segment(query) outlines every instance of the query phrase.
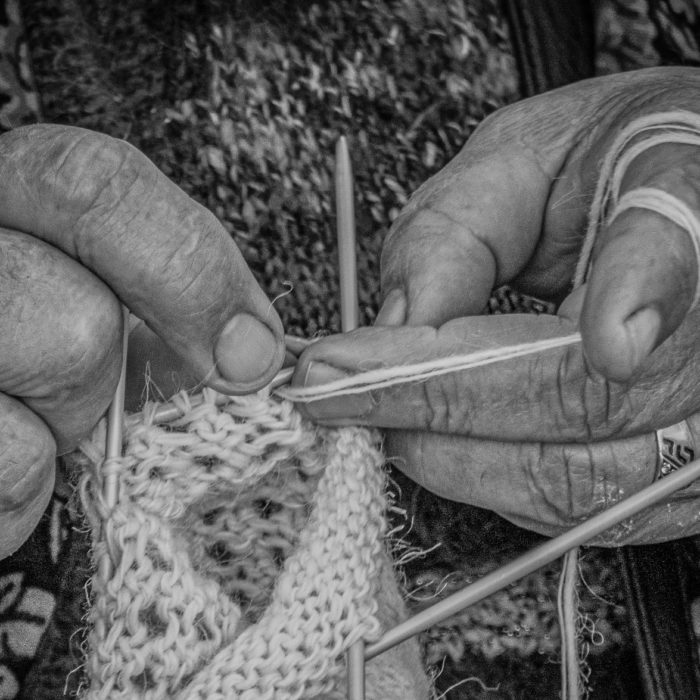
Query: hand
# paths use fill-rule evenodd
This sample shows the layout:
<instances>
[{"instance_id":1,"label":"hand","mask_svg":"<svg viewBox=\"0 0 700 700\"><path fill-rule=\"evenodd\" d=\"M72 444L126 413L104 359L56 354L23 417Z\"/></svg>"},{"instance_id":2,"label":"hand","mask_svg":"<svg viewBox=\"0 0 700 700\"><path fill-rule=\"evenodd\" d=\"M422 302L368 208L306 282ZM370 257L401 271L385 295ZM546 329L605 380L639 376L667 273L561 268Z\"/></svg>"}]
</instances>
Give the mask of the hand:
<instances>
[{"instance_id":1,"label":"hand","mask_svg":"<svg viewBox=\"0 0 700 700\"><path fill-rule=\"evenodd\" d=\"M571 294L571 284L602 159L615 136L627 123L644 114L681 108L700 114L700 75L698 69L656 69L587 81L518 103L489 117L454 160L418 190L391 229L382 256L382 286L386 297L376 327L321 340L304 352L293 383L315 385L343 374L568 334L580 329L584 343L380 391L310 403L305 410L321 424L359 423L387 428L386 451L409 476L438 494L494 510L523 526L553 535L652 482L656 465L655 430L687 418L700 447L700 390L696 379L700 362L700 309L691 308L699 267L688 233L660 215L639 208L628 211L599 233L587 282ZM684 200L700 217L700 171L696 146L664 144L646 151L631 163L621 189L656 186ZM661 540L699 532L700 509L694 488L606 537L608 543ZM492 289L506 282L523 292L560 303L558 316L480 316Z\"/></svg>"},{"instance_id":2,"label":"hand","mask_svg":"<svg viewBox=\"0 0 700 700\"><path fill-rule=\"evenodd\" d=\"M283 361L282 325L227 233L215 217L168 180L146 157L124 142L79 129L56 126L21 128L0 137L0 334L0 559L13 551L27 538L43 511L52 491L55 454L72 449L96 424L113 397L121 363L122 315L120 301L147 324L194 379L227 393L241 393L257 389L269 381ZM134 354L144 361L161 352L150 331L143 327L136 332L143 342L134 344Z\"/></svg>"}]
</instances>

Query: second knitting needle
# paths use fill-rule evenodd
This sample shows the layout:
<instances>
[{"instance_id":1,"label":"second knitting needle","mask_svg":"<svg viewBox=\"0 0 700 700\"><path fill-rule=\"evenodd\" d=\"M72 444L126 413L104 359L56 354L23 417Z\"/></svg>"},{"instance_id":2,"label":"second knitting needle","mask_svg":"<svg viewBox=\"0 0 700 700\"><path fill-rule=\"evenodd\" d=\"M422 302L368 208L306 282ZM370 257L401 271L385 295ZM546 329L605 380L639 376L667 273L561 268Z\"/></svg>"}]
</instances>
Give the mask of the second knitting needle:
<instances>
[{"instance_id":1,"label":"second knitting needle","mask_svg":"<svg viewBox=\"0 0 700 700\"><path fill-rule=\"evenodd\" d=\"M120 459L122 455L123 430L127 356L129 329L129 311L124 307L123 316L122 363L117 387L107 415L105 458L101 470L103 477L103 498L108 508L113 509L118 500L118 477L114 470L114 462ZM104 551L99 564L99 573L105 585L112 573L112 562L108 551Z\"/></svg>"}]
</instances>

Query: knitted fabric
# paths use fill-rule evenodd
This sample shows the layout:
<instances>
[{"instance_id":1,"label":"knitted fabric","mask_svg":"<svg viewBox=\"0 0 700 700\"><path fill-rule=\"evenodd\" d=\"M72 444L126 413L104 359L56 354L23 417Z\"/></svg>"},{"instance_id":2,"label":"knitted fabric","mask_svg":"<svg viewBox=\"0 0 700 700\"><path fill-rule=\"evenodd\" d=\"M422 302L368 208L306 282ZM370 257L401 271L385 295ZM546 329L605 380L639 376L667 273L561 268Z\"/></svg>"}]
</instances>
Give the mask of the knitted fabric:
<instances>
[{"instance_id":1,"label":"knitted fabric","mask_svg":"<svg viewBox=\"0 0 700 700\"><path fill-rule=\"evenodd\" d=\"M89 620L86 700L245 699L344 698L343 652L358 638L373 639L405 613L383 542L386 533L383 461L373 434L362 428L320 429L305 423L290 403L262 395L226 398L206 389L197 407L184 393L174 399L182 417L165 425L155 423L156 404L126 421L124 457L109 468L118 474L119 494L117 506L108 509L101 495L105 469L97 466L85 476L80 491L93 534L95 568L106 554L114 564L109 579L94 575ZM373 661L368 670L368 698L426 698L428 689L415 643ZM103 427L83 449L95 465L100 465Z\"/></svg>"}]
</instances>

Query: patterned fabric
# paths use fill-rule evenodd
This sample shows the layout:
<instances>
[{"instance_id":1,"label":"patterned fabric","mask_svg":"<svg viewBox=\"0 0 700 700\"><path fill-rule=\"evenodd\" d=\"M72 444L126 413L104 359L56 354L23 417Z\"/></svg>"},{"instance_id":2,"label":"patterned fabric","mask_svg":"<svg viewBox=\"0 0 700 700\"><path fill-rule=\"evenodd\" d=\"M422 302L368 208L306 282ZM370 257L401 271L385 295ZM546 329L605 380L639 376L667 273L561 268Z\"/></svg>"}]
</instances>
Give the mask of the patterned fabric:
<instances>
[{"instance_id":1,"label":"patterned fabric","mask_svg":"<svg viewBox=\"0 0 700 700\"><path fill-rule=\"evenodd\" d=\"M0 700L12 700L21 697L20 689L26 687L28 679L34 672L35 658L40 658L45 648L45 640L54 637L58 602L61 597L63 573L67 558L69 543L70 515L65 500L56 495L31 539L17 553L0 562ZM59 643L56 650L61 649L60 653L68 658L63 645Z\"/></svg>"},{"instance_id":2,"label":"patterned fabric","mask_svg":"<svg viewBox=\"0 0 700 700\"><path fill-rule=\"evenodd\" d=\"M3 0L0 4L0 130L7 130L21 125L38 121L40 117L39 100L34 88L30 66L28 48L20 15L19 0Z\"/></svg>"},{"instance_id":3,"label":"patterned fabric","mask_svg":"<svg viewBox=\"0 0 700 700\"><path fill-rule=\"evenodd\" d=\"M700 65L700 0L595 0L596 13L597 53L596 66L598 74L606 74L660 65Z\"/></svg>"},{"instance_id":4,"label":"patterned fabric","mask_svg":"<svg viewBox=\"0 0 700 700\"><path fill-rule=\"evenodd\" d=\"M693 65L700 66L700 0L649 0L650 17L656 28L657 34L655 44L660 57L661 64L672 65Z\"/></svg>"}]
</instances>

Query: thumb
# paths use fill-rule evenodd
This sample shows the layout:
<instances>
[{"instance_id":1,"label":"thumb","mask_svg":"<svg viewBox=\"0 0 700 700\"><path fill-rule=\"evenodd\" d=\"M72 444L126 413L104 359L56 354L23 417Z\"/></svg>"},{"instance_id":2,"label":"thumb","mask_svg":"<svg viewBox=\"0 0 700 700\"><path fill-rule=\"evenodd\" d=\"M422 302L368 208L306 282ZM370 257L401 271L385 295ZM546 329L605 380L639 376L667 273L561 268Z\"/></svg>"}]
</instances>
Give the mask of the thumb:
<instances>
[{"instance_id":1,"label":"thumb","mask_svg":"<svg viewBox=\"0 0 700 700\"><path fill-rule=\"evenodd\" d=\"M595 369L608 378L617 381L626 382L644 361L681 323L689 310L694 294L697 275L697 264L693 247L686 231L655 213L635 210L620 216L614 225L616 238L602 249L591 271L581 314L581 330L585 354Z\"/></svg>"},{"instance_id":2,"label":"thumb","mask_svg":"<svg viewBox=\"0 0 700 700\"><path fill-rule=\"evenodd\" d=\"M41 125L14 130L0 138L0 177L5 185L0 193L0 225L23 232L50 243L94 273L191 368L196 378L225 393L244 393L258 389L273 377L284 357L283 325L226 231L215 216L185 194L139 151L124 142L85 130L54 125Z\"/></svg>"},{"instance_id":3,"label":"thumb","mask_svg":"<svg viewBox=\"0 0 700 700\"><path fill-rule=\"evenodd\" d=\"M651 353L683 323L694 302L698 280L698 258L691 232L665 216L649 209L634 207L621 212L601 234L589 276L580 321L584 349L589 362L608 379L624 382L631 377ZM700 216L700 177L694 189L687 171L682 187L674 181L676 174L684 172L683 165L676 160L676 168L652 177L630 177L626 189L630 192L630 185L651 185L665 192L672 192L686 205L692 218ZM638 166L638 172L649 169L640 156L633 164ZM655 148L659 164L666 160ZM695 225L700 233L700 224Z\"/></svg>"}]
</instances>

